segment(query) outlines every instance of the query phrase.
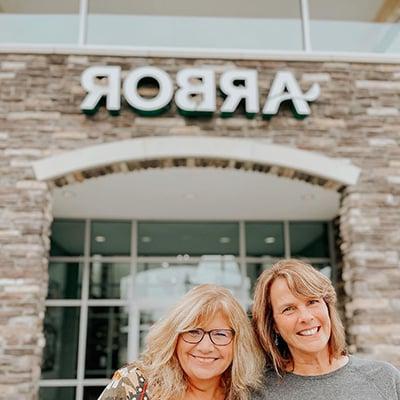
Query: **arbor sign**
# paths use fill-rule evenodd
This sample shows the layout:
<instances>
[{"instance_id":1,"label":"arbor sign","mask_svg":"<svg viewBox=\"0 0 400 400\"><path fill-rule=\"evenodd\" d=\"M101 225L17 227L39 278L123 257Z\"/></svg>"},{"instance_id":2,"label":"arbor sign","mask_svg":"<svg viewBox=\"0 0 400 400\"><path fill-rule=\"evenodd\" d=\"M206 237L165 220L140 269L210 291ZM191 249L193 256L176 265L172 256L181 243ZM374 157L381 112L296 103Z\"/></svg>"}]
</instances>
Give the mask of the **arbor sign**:
<instances>
[{"instance_id":1,"label":"arbor sign","mask_svg":"<svg viewBox=\"0 0 400 400\"><path fill-rule=\"evenodd\" d=\"M303 118L310 114L309 102L315 101L320 95L320 84L314 83L304 94L291 71L278 71L273 80L267 96L264 102L260 104L257 69L234 69L223 72L220 76L218 83L218 88L223 99L221 107L217 110L217 84L215 71L210 68L185 68L178 71L176 75L176 86L169 74L160 68L150 66L142 67L131 70L123 81L121 77L121 68L117 66L93 66L86 69L81 75L81 84L87 93L80 107L83 112L92 114L96 111L104 98L107 110L112 113L118 114L121 108L121 88L122 95L129 105L138 113L144 115L158 115L167 109L173 100L179 111L184 115L212 115L218 111L222 117L231 117L240 104L244 104L246 115L252 117L261 112L264 117L269 118L277 114L282 102L291 102L292 108L296 117ZM153 97L143 96L139 90L140 82L151 79L158 87L157 93Z\"/></svg>"}]
</instances>

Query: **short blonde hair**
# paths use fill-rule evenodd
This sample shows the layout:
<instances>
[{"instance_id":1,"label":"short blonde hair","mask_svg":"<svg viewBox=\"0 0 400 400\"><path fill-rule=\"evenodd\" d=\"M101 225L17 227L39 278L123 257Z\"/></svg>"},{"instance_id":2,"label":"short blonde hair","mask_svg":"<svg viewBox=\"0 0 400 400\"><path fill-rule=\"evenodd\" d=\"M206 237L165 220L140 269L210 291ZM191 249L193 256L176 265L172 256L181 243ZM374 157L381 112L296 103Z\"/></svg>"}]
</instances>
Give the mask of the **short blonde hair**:
<instances>
[{"instance_id":1,"label":"short blonde hair","mask_svg":"<svg viewBox=\"0 0 400 400\"><path fill-rule=\"evenodd\" d=\"M253 324L261 345L265 351L268 361L272 364L279 375L285 374L285 369L289 364L293 365L293 359L286 343L280 337L277 345L275 341L276 334L274 328L275 324L270 295L271 286L276 279L281 278L285 279L289 288L294 295L298 296L323 298L327 306L331 322L331 334L328 343L329 354L331 359L336 358L343 354L346 354L345 337L345 332L336 307L337 299L333 285L329 279L310 265L302 261L294 259L286 259L280 261L273 265L271 269L264 271L259 278L255 290L253 309Z\"/></svg>"},{"instance_id":2,"label":"short blonde hair","mask_svg":"<svg viewBox=\"0 0 400 400\"><path fill-rule=\"evenodd\" d=\"M180 332L205 325L219 312L225 316L235 333L233 344L233 360L231 365L224 373L222 379L226 392L226 400L249 400L251 391L260 387L264 364L264 356L258 344L250 322L243 308L233 296L229 290L215 285L205 284L191 289L165 317L160 320L150 329L146 342L146 348L137 364L148 380L150 397L156 399L184 399L188 385L187 380L176 355L176 346Z\"/></svg>"}]
</instances>

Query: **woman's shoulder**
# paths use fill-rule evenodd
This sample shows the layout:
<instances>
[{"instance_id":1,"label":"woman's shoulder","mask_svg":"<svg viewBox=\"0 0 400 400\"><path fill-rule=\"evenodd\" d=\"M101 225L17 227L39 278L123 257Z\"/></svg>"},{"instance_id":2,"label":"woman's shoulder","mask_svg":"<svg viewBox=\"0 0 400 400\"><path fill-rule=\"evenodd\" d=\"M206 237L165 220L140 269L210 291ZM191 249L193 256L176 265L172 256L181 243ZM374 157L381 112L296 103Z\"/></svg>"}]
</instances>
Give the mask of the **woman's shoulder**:
<instances>
[{"instance_id":1,"label":"woman's shoulder","mask_svg":"<svg viewBox=\"0 0 400 400\"><path fill-rule=\"evenodd\" d=\"M262 386L263 388L268 387L272 387L277 384L281 383L283 379L283 377L279 375L273 366L267 365L264 371L262 382Z\"/></svg>"},{"instance_id":2,"label":"woman's shoulder","mask_svg":"<svg viewBox=\"0 0 400 400\"><path fill-rule=\"evenodd\" d=\"M354 356L350 356L350 365L352 370L362 374L369 380L381 382L381 383L390 380L400 386L400 371L396 367L389 363L385 361L380 361L376 360L366 359Z\"/></svg>"},{"instance_id":3,"label":"woman's shoulder","mask_svg":"<svg viewBox=\"0 0 400 400\"><path fill-rule=\"evenodd\" d=\"M370 372L375 373L381 370L386 373L390 372L396 374L400 374L399 370L391 364L385 361L374 360L355 356L351 355L349 358L349 365L353 367L353 369L357 369L361 371Z\"/></svg>"},{"instance_id":4,"label":"woman's shoulder","mask_svg":"<svg viewBox=\"0 0 400 400\"><path fill-rule=\"evenodd\" d=\"M149 400L146 392L147 386L147 382L139 368L135 365L131 364L117 370L114 374L111 381L100 396L98 400Z\"/></svg>"}]
</instances>

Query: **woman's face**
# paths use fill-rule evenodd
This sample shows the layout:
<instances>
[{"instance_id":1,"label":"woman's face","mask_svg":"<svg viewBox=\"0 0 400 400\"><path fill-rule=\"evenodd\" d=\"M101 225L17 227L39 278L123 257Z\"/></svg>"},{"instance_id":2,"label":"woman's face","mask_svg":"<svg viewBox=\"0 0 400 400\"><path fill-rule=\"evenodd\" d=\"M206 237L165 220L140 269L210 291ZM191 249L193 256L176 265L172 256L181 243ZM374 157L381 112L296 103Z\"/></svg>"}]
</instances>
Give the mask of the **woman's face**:
<instances>
[{"instance_id":1,"label":"woman's face","mask_svg":"<svg viewBox=\"0 0 400 400\"><path fill-rule=\"evenodd\" d=\"M224 371L229 367L232 362L233 356L233 341L226 345L222 346L215 345L210 339L209 335L205 334L202 340L196 344L187 343L182 339L182 335L179 336L176 349L177 356L181 366L186 375L194 386L201 385L202 381L204 383L215 381L219 381ZM215 329L231 329L229 322L223 314L218 312L209 324L201 327L204 331L209 331Z\"/></svg>"},{"instance_id":2,"label":"woman's face","mask_svg":"<svg viewBox=\"0 0 400 400\"><path fill-rule=\"evenodd\" d=\"M296 363L296 357L321 354L329 355L328 347L328 343L331 333L331 323L327 306L325 302L322 298L311 298L295 296L290 290L284 278L278 278L272 284L270 290L270 296L273 312L275 324L275 329L287 344L294 360Z\"/></svg>"}]
</instances>

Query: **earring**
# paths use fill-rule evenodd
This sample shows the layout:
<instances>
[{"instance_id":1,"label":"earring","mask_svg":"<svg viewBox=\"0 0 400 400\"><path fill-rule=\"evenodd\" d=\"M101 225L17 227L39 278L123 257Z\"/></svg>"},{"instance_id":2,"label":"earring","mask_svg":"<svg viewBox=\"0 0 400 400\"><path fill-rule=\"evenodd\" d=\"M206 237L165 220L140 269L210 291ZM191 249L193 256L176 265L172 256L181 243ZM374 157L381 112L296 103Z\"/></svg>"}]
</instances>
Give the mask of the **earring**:
<instances>
[{"instance_id":1,"label":"earring","mask_svg":"<svg viewBox=\"0 0 400 400\"><path fill-rule=\"evenodd\" d=\"M278 333L275 333L274 342L277 347L278 347L279 343L279 337Z\"/></svg>"}]
</instances>

